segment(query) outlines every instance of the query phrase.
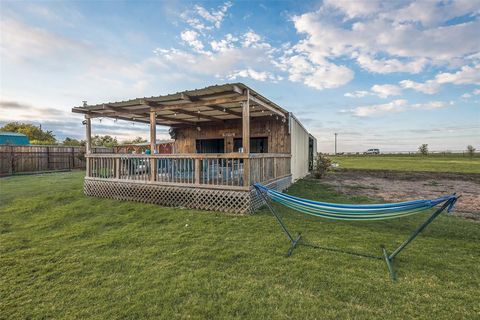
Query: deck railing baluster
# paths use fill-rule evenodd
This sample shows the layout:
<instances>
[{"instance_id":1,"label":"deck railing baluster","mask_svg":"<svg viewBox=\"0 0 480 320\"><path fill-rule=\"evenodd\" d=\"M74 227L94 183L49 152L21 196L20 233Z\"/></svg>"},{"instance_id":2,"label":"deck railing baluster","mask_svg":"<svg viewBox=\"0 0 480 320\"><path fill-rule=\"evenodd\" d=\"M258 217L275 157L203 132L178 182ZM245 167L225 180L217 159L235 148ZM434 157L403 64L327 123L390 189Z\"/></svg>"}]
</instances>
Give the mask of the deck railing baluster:
<instances>
[{"instance_id":1,"label":"deck railing baluster","mask_svg":"<svg viewBox=\"0 0 480 320\"><path fill-rule=\"evenodd\" d=\"M263 154L252 154L249 158L241 154L233 155L197 154L193 155L143 155L96 154L87 156L88 169L86 173L87 177L103 179L132 180L141 183L162 183L185 185L210 185L215 187L224 186L240 187L259 182L266 182L283 177L291 173L290 168L291 158L287 155ZM250 162L250 173L245 177L245 166ZM157 175L152 179L153 172Z\"/></svg>"}]
</instances>

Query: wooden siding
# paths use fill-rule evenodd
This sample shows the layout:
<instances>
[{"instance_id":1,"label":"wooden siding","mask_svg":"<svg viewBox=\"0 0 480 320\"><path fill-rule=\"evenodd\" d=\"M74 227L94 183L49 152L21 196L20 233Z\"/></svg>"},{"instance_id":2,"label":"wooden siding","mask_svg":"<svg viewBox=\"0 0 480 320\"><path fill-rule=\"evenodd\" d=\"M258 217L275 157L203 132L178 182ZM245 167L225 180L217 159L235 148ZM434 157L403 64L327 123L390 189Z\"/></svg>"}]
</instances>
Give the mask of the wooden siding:
<instances>
[{"instance_id":1,"label":"wooden siding","mask_svg":"<svg viewBox=\"0 0 480 320\"><path fill-rule=\"evenodd\" d=\"M225 153L233 152L233 140L237 138L242 138L242 122L239 120L229 120L219 124L207 124L199 126L200 130L194 127L182 127L176 129L175 153L179 154L196 152L196 139L219 139L223 138L225 141ZM290 154L290 136L288 133L288 123L281 120L277 120L275 116L267 116L255 119L251 117L250 124L250 135L252 138L257 137L268 137L268 153L281 153Z\"/></svg>"}]
</instances>

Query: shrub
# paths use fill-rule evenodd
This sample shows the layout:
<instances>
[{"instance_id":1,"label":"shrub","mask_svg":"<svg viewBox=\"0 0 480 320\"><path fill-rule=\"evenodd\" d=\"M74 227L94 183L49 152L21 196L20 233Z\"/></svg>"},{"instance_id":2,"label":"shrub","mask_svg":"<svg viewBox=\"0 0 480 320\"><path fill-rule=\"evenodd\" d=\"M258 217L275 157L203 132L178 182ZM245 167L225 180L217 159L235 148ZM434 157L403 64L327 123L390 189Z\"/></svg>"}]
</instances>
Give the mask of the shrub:
<instances>
[{"instance_id":1,"label":"shrub","mask_svg":"<svg viewBox=\"0 0 480 320\"><path fill-rule=\"evenodd\" d=\"M424 144L420 145L418 149L419 153L421 153L423 155L428 155L428 144Z\"/></svg>"},{"instance_id":2,"label":"shrub","mask_svg":"<svg viewBox=\"0 0 480 320\"><path fill-rule=\"evenodd\" d=\"M471 145L468 145L467 147L467 151L469 155L469 156L473 157L475 153L476 149Z\"/></svg>"},{"instance_id":3,"label":"shrub","mask_svg":"<svg viewBox=\"0 0 480 320\"><path fill-rule=\"evenodd\" d=\"M83 162L84 161L86 161L85 152L86 151L81 150L76 156L77 159Z\"/></svg>"},{"instance_id":4,"label":"shrub","mask_svg":"<svg viewBox=\"0 0 480 320\"><path fill-rule=\"evenodd\" d=\"M326 155L321 153L318 153L315 158L314 163L313 173L315 178L319 179L323 177L331 167L332 160Z\"/></svg>"}]
</instances>

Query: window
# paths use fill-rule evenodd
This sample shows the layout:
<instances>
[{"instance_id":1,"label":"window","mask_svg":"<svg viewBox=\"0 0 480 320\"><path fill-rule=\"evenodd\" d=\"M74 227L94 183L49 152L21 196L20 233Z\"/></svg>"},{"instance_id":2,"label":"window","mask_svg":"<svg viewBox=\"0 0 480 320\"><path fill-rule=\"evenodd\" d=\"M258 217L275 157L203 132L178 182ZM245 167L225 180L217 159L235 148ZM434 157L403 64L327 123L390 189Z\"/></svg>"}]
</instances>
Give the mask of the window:
<instances>
[{"instance_id":1,"label":"window","mask_svg":"<svg viewBox=\"0 0 480 320\"><path fill-rule=\"evenodd\" d=\"M199 153L224 153L224 139L200 139L196 140L196 152Z\"/></svg>"},{"instance_id":2,"label":"window","mask_svg":"<svg viewBox=\"0 0 480 320\"><path fill-rule=\"evenodd\" d=\"M256 137L254 138L250 138L250 152L253 153L268 153L268 138L266 137ZM233 151L235 152L239 152L239 150L242 146L242 139L240 138L236 138L238 139L234 139L234 144Z\"/></svg>"}]
</instances>

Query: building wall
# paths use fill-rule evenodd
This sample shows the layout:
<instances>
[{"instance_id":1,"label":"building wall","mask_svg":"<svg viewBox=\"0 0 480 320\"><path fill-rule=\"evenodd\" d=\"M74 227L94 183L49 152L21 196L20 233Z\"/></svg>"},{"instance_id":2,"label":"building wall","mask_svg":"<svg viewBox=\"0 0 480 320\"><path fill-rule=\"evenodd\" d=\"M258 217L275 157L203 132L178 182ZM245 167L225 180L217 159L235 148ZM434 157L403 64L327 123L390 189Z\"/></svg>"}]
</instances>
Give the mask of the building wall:
<instances>
[{"instance_id":1,"label":"building wall","mask_svg":"<svg viewBox=\"0 0 480 320\"><path fill-rule=\"evenodd\" d=\"M229 120L219 124L208 124L200 125L200 131L195 127L176 127L175 148L174 146L175 153L196 153L196 139L217 139L221 138L225 139L225 152L233 152L233 140L236 138L242 138L242 124L241 120ZM252 118L250 124L250 137L268 137L268 153L290 153L290 136L288 133L288 122L283 122L272 116L257 118Z\"/></svg>"},{"instance_id":2,"label":"building wall","mask_svg":"<svg viewBox=\"0 0 480 320\"><path fill-rule=\"evenodd\" d=\"M290 115L291 148L292 152L291 165L292 178L294 182L295 181L306 176L309 172L309 134L303 127L300 123L294 116Z\"/></svg>"}]
</instances>

